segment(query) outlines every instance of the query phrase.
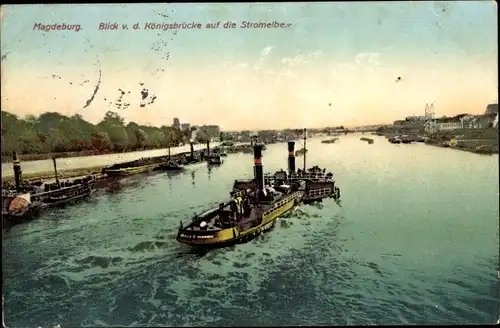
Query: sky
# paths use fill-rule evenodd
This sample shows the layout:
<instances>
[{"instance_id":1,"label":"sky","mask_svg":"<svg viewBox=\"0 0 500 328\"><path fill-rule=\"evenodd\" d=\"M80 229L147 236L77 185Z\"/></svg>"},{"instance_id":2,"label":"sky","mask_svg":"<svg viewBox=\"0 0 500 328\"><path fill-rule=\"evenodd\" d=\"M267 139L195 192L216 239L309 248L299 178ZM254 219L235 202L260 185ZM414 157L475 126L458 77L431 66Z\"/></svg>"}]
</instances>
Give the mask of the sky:
<instances>
[{"instance_id":1,"label":"sky","mask_svg":"<svg viewBox=\"0 0 500 328\"><path fill-rule=\"evenodd\" d=\"M92 123L100 122L107 110L118 112L127 121L158 126L171 124L174 117L191 124L217 124L224 130L249 130L336 126L353 126L390 123L410 115L423 115L426 103L434 103L436 114L449 116L460 113L483 113L488 103L498 103L497 30L497 9L495 1L439 2L408 2L261 3L183 4L103 4L1 5L1 109L22 116L54 111L68 115L79 114ZM179 24L184 22L202 24L202 29L146 29L146 24ZM242 21L285 23L283 28L242 28ZM60 24L79 25L81 29L43 31L34 26L38 23L42 25ZM100 23L118 23L118 30L99 30ZM223 28L228 20L237 24L235 28ZM207 24L220 22L218 28L206 28ZM142 100L141 89L147 89L147 98ZM128 103L126 107L115 104L121 96L121 104Z\"/></svg>"}]
</instances>

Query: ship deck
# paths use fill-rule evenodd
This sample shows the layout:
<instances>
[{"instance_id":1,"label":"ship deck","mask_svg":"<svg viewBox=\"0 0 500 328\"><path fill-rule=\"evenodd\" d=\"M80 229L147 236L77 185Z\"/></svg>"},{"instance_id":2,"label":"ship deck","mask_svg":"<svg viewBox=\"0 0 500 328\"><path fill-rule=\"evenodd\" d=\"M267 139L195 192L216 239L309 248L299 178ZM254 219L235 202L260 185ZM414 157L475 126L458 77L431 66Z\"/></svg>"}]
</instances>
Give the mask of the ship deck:
<instances>
[{"instance_id":1,"label":"ship deck","mask_svg":"<svg viewBox=\"0 0 500 328\"><path fill-rule=\"evenodd\" d=\"M256 223L260 224L259 220L261 220L265 212L281 200L288 195L274 190L273 195L273 200L271 201L255 203L249 202L249 213L240 217L236 216L235 212L231 208L232 201L225 203L223 208L223 212L221 214L219 207L215 208L204 213L197 217L187 226L183 229L194 231L218 231L232 227L238 226L241 229L245 230L257 225ZM202 221L207 224L202 227L201 225Z\"/></svg>"}]
</instances>

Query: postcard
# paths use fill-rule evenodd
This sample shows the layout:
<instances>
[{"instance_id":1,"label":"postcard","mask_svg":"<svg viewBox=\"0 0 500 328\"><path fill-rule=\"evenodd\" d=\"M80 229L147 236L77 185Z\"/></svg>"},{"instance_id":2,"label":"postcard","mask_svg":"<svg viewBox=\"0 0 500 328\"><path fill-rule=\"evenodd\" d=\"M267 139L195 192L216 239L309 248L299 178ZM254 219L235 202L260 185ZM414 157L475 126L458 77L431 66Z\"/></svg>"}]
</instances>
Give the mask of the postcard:
<instances>
[{"instance_id":1,"label":"postcard","mask_svg":"<svg viewBox=\"0 0 500 328\"><path fill-rule=\"evenodd\" d=\"M256 326L490 324L499 320L499 308L498 29L496 3L491 1L400 2L39 4L1 5L1 62L3 327L211 326L216 327Z\"/></svg>"}]
</instances>

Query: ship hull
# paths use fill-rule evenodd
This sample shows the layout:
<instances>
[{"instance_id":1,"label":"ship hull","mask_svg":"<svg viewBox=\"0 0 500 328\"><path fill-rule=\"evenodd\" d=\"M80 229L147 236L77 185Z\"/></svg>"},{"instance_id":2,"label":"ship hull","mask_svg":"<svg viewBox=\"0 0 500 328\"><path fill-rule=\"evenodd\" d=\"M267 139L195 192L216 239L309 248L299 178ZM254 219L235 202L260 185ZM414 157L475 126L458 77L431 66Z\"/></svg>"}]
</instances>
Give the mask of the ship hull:
<instances>
[{"instance_id":1,"label":"ship hull","mask_svg":"<svg viewBox=\"0 0 500 328\"><path fill-rule=\"evenodd\" d=\"M242 231L237 227L230 228L221 230L216 232L212 231L195 231L184 229L180 229L177 238L178 242L199 248L219 248L239 244L246 243L254 239L263 233L270 231L274 226L277 219L292 210L299 202L298 193L296 197L292 197L281 206L277 208L273 211L264 215L261 224L252 228Z\"/></svg>"},{"instance_id":2,"label":"ship hull","mask_svg":"<svg viewBox=\"0 0 500 328\"><path fill-rule=\"evenodd\" d=\"M14 215L7 212L2 213L2 230L8 230L17 225L34 220L44 211L51 208L62 207L78 202L91 196L96 190L92 189L87 192L69 198L63 199L49 203L42 203L29 208L26 212L21 215Z\"/></svg>"},{"instance_id":3,"label":"ship hull","mask_svg":"<svg viewBox=\"0 0 500 328\"><path fill-rule=\"evenodd\" d=\"M104 173L111 177L116 176L126 176L143 173L150 172L154 170L158 167L159 167L159 164L149 164L151 165L147 165L136 167L132 167L116 169L104 169L103 172Z\"/></svg>"}]
</instances>

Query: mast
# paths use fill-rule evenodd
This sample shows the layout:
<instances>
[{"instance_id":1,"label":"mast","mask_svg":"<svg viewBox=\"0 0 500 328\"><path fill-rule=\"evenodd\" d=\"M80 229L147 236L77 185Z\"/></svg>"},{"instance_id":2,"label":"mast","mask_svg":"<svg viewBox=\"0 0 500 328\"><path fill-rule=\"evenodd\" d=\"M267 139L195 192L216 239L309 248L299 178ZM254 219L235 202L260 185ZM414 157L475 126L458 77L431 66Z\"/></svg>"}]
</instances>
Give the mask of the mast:
<instances>
[{"instance_id":1,"label":"mast","mask_svg":"<svg viewBox=\"0 0 500 328\"><path fill-rule=\"evenodd\" d=\"M306 146L307 132L306 128L303 129L304 137L304 146L303 163L303 168L305 174L306 168L306 156L307 150Z\"/></svg>"},{"instance_id":2,"label":"mast","mask_svg":"<svg viewBox=\"0 0 500 328\"><path fill-rule=\"evenodd\" d=\"M60 183L58 178L56 162L56 158L54 157L52 157L53 164L55 177L56 183L58 188L60 188Z\"/></svg>"}]
</instances>

